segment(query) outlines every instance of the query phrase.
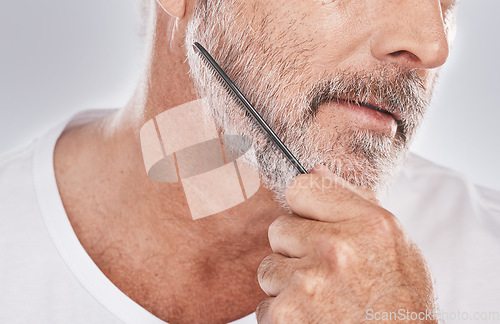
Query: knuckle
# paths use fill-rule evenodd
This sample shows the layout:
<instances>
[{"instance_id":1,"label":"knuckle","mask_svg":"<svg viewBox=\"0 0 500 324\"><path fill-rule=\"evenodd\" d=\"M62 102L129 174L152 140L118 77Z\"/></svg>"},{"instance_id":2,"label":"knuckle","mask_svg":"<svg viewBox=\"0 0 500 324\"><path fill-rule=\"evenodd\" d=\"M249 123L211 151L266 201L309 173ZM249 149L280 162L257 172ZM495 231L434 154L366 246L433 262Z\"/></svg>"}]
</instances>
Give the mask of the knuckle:
<instances>
[{"instance_id":1,"label":"knuckle","mask_svg":"<svg viewBox=\"0 0 500 324\"><path fill-rule=\"evenodd\" d=\"M339 241L335 247L335 264L338 269L343 269L348 268L350 264L357 261L358 259L356 252L356 250L349 243L344 241Z\"/></svg>"},{"instance_id":2,"label":"knuckle","mask_svg":"<svg viewBox=\"0 0 500 324\"><path fill-rule=\"evenodd\" d=\"M337 237L329 235L324 235L320 240L318 247L318 252L321 257L326 259L329 260L334 260L336 256L336 249L338 242L338 241Z\"/></svg>"},{"instance_id":3,"label":"knuckle","mask_svg":"<svg viewBox=\"0 0 500 324\"><path fill-rule=\"evenodd\" d=\"M268 310L270 319L273 324L287 324L292 322L293 315L294 311L290 303L286 300L277 300L276 302L269 306Z\"/></svg>"},{"instance_id":4,"label":"knuckle","mask_svg":"<svg viewBox=\"0 0 500 324\"><path fill-rule=\"evenodd\" d=\"M294 283L301 291L309 296L312 296L318 293L318 292L323 286L325 282L324 277L320 274L318 270L313 268L307 269L300 269L296 270L292 276L292 279Z\"/></svg>"},{"instance_id":5,"label":"knuckle","mask_svg":"<svg viewBox=\"0 0 500 324\"><path fill-rule=\"evenodd\" d=\"M347 267L352 261L356 260L356 251L350 243L342 239L335 237L328 237L323 240L318 249L321 259L327 261L329 265L332 265L339 269Z\"/></svg>"},{"instance_id":6,"label":"knuckle","mask_svg":"<svg viewBox=\"0 0 500 324\"><path fill-rule=\"evenodd\" d=\"M369 214L372 220L372 223L375 229L376 234L379 234L381 238L392 238L396 237L400 235L402 231L402 227L397 218L393 214L386 210L381 207L373 207L373 211Z\"/></svg>"}]
</instances>

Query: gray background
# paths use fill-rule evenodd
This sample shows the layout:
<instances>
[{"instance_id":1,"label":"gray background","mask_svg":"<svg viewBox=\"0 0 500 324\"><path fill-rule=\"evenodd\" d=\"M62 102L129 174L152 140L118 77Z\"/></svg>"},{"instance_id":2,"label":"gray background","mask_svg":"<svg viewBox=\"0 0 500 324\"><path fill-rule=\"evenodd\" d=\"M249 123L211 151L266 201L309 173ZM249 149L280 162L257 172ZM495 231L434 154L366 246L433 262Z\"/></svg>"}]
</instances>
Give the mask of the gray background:
<instances>
[{"instance_id":1,"label":"gray background","mask_svg":"<svg viewBox=\"0 0 500 324\"><path fill-rule=\"evenodd\" d=\"M0 152L19 146L80 109L124 106L132 92L142 63L142 43L139 31L140 20L134 0L90 0L84 1L50 0L40 1L17 0L13 1L1 0L0 21ZM413 147L413 151L431 160L466 174L478 184L500 189L500 157L499 148L500 128L497 124L500 117L500 106L497 98L500 92L500 83L498 75L500 71L500 37L500 0L463 0L459 13L459 27L456 42L437 86L431 110Z\"/></svg>"}]
</instances>

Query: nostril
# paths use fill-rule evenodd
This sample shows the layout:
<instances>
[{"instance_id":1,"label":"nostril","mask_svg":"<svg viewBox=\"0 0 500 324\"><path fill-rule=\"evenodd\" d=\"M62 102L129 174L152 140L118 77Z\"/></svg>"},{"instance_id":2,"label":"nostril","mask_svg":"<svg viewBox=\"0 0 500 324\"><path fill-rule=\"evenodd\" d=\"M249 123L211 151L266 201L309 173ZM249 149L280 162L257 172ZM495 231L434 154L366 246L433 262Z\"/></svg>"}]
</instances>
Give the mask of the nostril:
<instances>
[{"instance_id":1,"label":"nostril","mask_svg":"<svg viewBox=\"0 0 500 324\"><path fill-rule=\"evenodd\" d=\"M407 52L403 50L400 50L392 53L389 53L394 56L397 56L402 55L400 54Z\"/></svg>"},{"instance_id":2,"label":"nostril","mask_svg":"<svg viewBox=\"0 0 500 324\"><path fill-rule=\"evenodd\" d=\"M389 56L396 57L403 57L403 59L406 55L406 59L412 61L419 60L419 58L414 54L408 51L404 50L400 50L389 54L391 55Z\"/></svg>"}]
</instances>

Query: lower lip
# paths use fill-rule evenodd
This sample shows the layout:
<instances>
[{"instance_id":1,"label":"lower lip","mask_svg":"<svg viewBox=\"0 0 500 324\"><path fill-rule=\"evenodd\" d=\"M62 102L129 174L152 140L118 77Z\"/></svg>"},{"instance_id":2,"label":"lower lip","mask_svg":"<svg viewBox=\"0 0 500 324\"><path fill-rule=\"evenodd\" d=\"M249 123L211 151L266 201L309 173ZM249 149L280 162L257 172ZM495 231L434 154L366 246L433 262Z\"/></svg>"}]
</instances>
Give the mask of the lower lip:
<instances>
[{"instance_id":1,"label":"lower lip","mask_svg":"<svg viewBox=\"0 0 500 324\"><path fill-rule=\"evenodd\" d=\"M338 112L343 117L354 122L363 129L369 129L389 135L394 135L398 126L396 120L391 114L375 110L365 106L350 101L341 100L328 103L343 109Z\"/></svg>"}]
</instances>

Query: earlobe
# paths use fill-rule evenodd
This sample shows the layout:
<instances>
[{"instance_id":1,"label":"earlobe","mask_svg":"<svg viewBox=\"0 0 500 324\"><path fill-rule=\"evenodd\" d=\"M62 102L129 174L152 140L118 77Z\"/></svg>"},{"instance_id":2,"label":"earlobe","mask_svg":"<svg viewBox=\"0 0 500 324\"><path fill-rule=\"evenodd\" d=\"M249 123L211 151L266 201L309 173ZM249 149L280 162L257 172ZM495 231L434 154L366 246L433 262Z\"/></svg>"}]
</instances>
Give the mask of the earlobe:
<instances>
[{"instance_id":1,"label":"earlobe","mask_svg":"<svg viewBox=\"0 0 500 324\"><path fill-rule=\"evenodd\" d=\"M171 16L177 18L183 18L185 14L186 4L186 0L157 0L161 7Z\"/></svg>"}]
</instances>

